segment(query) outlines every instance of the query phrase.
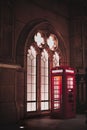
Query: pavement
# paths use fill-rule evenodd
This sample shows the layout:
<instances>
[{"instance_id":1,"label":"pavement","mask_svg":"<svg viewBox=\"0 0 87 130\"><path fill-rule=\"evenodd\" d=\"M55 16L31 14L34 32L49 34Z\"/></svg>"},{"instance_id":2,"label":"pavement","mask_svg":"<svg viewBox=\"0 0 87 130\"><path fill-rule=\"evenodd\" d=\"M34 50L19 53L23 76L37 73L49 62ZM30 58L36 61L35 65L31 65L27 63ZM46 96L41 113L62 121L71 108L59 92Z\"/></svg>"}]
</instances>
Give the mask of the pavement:
<instances>
[{"instance_id":1,"label":"pavement","mask_svg":"<svg viewBox=\"0 0 87 130\"><path fill-rule=\"evenodd\" d=\"M20 122L21 123L6 125L0 126L0 130L8 130L6 129L11 130L21 130L19 129L26 130L87 130L87 127L86 118L84 114L80 115L82 114L78 115L77 114L75 118L67 119L53 119L49 117L39 118L30 119L26 119Z\"/></svg>"}]
</instances>

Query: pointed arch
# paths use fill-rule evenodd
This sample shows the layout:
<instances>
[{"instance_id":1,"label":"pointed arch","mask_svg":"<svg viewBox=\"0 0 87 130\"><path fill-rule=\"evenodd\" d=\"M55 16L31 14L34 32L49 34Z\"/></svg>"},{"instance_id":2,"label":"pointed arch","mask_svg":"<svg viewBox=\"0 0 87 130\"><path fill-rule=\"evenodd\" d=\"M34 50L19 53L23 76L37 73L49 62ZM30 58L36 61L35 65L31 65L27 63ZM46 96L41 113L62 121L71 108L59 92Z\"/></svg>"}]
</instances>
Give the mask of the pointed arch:
<instances>
[{"instance_id":1,"label":"pointed arch","mask_svg":"<svg viewBox=\"0 0 87 130\"><path fill-rule=\"evenodd\" d=\"M67 62L67 60L66 47L63 39L59 32L58 32L48 20L42 19L37 19L33 21L31 21L25 25L21 32L17 41L16 50L16 63L22 66L23 68L24 66L24 62L25 62L24 60L26 55L27 49L30 45L32 42L32 38L35 33L38 29L45 30L49 35L49 31L51 33L53 33L57 36L59 44L58 43L59 48L58 51L60 48L60 52L59 53L61 54L59 54L61 58L61 64L63 64ZM63 53L60 53L61 52Z\"/></svg>"}]
</instances>

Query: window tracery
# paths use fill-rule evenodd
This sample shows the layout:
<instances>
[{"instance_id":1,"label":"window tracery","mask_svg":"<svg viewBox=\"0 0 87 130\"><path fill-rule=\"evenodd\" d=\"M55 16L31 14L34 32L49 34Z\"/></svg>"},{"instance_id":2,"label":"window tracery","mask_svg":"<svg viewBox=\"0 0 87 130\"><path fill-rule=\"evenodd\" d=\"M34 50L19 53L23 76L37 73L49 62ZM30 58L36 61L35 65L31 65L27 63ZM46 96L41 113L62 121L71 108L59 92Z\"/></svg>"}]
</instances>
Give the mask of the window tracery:
<instances>
[{"instance_id":1,"label":"window tracery","mask_svg":"<svg viewBox=\"0 0 87 130\"><path fill-rule=\"evenodd\" d=\"M58 45L58 41L57 37L53 34L51 33L48 37L45 33L43 36L43 33L45 32L39 31L33 35L34 45L32 42L32 44L28 50L27 57L27 112L30 112L37 111L38 108L40 112L41 111L49 110L50 108L50 92L49 88L50 84L49 81L50 75L49 71L51 68L50 69L50 64L52 64L52 66L59 66L59 56L57 51ZM39 77L40 81L39 88L39 94L37 91L37 86L38 79ZM34 46L35 43L39 50L40 48L40 52L37 52L35 47ZM40 65L40 67L39 69L37 62L39 61ZM52 53L53 56L50 56L49 52L53 52ZM50 62L49 58L52 58L52 63ZM40 72L38 76L38 78L37 79L37 73ZM37 99L38 95L39 97L39 102ZM38 106L38 101L39 103L40 109ZM39 55L39 59L38 58L37 54ZM50 51L47 51L48 50Z\"/></svg>"}]
</instances>

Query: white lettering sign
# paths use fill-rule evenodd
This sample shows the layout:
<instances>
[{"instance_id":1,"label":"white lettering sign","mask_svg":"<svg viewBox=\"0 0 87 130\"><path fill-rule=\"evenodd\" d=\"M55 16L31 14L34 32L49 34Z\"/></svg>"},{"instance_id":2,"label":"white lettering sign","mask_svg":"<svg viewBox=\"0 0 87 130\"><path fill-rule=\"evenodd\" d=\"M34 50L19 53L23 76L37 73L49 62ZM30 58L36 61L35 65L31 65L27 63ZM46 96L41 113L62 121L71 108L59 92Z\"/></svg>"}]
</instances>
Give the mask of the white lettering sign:
<instances>
[{"instance_id":1,"label":"white lettering sign","mask_svg":"<svg viewBox=\"0 0 87 130\"><path fill-rule=\"evenodd\" d=\"M52 73L62 73L63 72L62 68L61 70L52 70Z\"/></svg>"},{"instance_id":2,"label":"white lettering sign","mask_svg":"<svg viewBox=\"0 0 87 130\"><path fill-rule=\"evenodd\" d=\"M70 70L66 69L65 72L72 73L74 73L74 70Z\"/></svg>"}]
</instances>

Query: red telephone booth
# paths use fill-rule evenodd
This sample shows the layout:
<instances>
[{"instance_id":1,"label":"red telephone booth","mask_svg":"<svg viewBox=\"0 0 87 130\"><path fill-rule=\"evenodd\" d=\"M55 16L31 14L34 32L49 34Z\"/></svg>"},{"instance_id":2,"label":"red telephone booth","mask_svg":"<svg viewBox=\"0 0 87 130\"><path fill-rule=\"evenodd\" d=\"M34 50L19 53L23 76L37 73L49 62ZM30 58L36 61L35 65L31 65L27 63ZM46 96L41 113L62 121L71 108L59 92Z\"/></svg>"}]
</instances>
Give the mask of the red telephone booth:
<instances>
[{"instance_id":1,"label":"red telephone booth","mask_svg":"<svg viewBox=\"0 0 87 130\"><path fill-rule=\"evenodd\" d=\"M76 92L75 77L75 72L73 68L68 67L64 67L60 66L62 67L56 67L52 68L51 73L51 114L53 117L64 118L71 118L75 117L76 113Z\"/></svg>"}]
</instances>

